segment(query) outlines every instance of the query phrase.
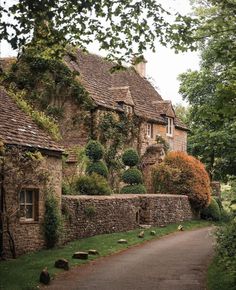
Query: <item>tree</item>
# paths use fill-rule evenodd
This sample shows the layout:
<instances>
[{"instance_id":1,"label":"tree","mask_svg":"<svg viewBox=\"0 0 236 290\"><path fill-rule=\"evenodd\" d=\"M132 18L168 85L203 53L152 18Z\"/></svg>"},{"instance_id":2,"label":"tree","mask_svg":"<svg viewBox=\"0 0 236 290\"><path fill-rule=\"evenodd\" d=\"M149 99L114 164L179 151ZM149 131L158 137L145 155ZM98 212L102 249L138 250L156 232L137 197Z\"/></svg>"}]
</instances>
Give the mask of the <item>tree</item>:
<instances>
[{"instance_id":1,"label":"tree","mask_svg":"<svg viewBox=\"0 0 236 290\"><path fill-rule=\"evenodd\" d=\"M30 43L32 48L42 55L57 55L63 52L65 47L68 43L77 45L82 48L95 40L99 42L102 49L109 49L109 56L112 57L127 59L127 57L141 56L144 50L147 48L155 49L154 42L156 38L164 45L168 45L178 50L184 50L188 47L193 48L192 39L192 32L196 29L194 25L195 21L189 17L178 14L174 15L175 21L168 21L169 12L164 10L159 2L155 0L135 0L131 1L127 0L118 1L104 0L105 1L85 0L76 1L72 0L42 0L38 1L24 0L19 0L17 4L5 5L0 8L0 15L2 19L0 25L0 39L5 39L11 44L14 49L22 48Z\"/></svg>"},{"instance_id":2,"label":"tree","mask_svg":"<svg viewBox=\"0 0 236 290\"><path fill-rule=\"evenodd\" d=\"M201 41L200 45L201 53L201 66L199 71L189 71L180 76L180 92L183 96L191 104L190 115L191 122L190 125L191 133L189 139L189 148L190 154L197 156L207 165L207 168L213 178L226 180L228 175L236 175L236 111L235 107L236 101L236 73L235 69L236 61L236 46L235 37L236 25L235 20L236 4L231 1L208 0L204 1L194 1L201 5L197 7L196 13L199 18L201 25L198 31L198 36Z\"/></svg>"}]
</instances>

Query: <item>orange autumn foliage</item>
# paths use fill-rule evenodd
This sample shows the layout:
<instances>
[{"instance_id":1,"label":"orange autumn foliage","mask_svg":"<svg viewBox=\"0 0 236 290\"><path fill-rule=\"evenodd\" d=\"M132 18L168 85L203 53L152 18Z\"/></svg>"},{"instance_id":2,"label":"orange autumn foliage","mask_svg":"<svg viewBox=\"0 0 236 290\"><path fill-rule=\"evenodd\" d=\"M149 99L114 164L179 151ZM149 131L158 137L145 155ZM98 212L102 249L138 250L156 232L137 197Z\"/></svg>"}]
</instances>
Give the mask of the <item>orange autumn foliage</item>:
<instances>
[{"instance_id":1,"label":"orange autumn foliage","mask_svg":"<svg viewBox=\"0 0 236 290\"><path fill-rule=\"evenodd\" d=\"M152 176L154 189L156 193L177 194L187 195L193 208L197 210L205 207L209 204L210 200L211 191L210 182L209 176L204 166L200 161L193 157L183 152L176 151L168 153L163 162L154 168Z\"/></svg>"}]
</instances>

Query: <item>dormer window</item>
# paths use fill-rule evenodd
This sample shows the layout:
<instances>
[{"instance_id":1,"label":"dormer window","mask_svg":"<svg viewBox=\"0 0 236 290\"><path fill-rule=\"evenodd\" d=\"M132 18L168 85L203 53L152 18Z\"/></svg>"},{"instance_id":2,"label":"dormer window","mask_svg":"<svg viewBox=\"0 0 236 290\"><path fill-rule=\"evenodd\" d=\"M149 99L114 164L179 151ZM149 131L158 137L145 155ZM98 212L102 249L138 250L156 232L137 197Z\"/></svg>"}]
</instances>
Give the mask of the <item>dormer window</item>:
<instances>
[{"instance_id":1,"label":"dormer window","mask_svg":"<svg viewBox=\"0 0 236 290\"><path fill-rule=\"evenodd\" d=\"M125 112L128 114L132 114L133 112L133 107L128 105L124 105L124 107L123 107Z\"/></svg>"},{"instance_id":2,"label":"dormer window","mask_svg":"<svg viewBox=\"0 0 236 290\"><path fill-rule=\"evenodd\" d=\"M171 136L173 136L174 128L174 119L169 117L167 117L167 123L168 121L167 126L167 136L173 137Z\"/></svg>"},{"instance_id":3,"label":"dormer window","mask_svg":"<svg viewBox=\"0 0 236 290\"><path fill-rule=\"evenodd\" d=\"M147 123L146 132L147 137L149 138L153 138L153 124L151 123Z\"/></svg>"}]
</instances>

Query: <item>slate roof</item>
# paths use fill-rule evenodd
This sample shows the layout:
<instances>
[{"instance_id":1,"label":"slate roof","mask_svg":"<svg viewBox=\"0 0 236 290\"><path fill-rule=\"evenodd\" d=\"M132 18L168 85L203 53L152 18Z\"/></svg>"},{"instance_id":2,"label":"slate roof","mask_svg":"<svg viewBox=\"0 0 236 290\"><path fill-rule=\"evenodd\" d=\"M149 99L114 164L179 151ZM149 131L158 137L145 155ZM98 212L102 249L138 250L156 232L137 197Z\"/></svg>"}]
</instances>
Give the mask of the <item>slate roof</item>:
<instances>
[{"instance_id":1,"label":"slate roof","mask_svg":"<svg viewBox=\"0 0 236 290\"><path fill-rule=\"evenodd\" d=\"M115 110L122 110L118 103L121 101L134 107L134 113L138 116L142 117L150 121L166 124L165 114L171 102L164 101L160 95L146 78L142 78L135 70L132 66L122 71L117 71L111 74L111 70L115 64L106 60L98 55L83 52L78 50L76 55L76 59L71 59L68 55L66 58L67 65L72 69L80 73L81 82L97 105ZM189 130L178 118L175 118L175 126L184 130Z\"/></svg>"},{"instance_id":2,"label":"slate roof","mask_svg":"<svg viewBox=\"0 0 236 290\"><path fill-rule=\"evenodd\" d=\"M29 116L24 113L7 93L3 87L0 87L0 137L3 141L5 143L9 145L19 145L39 149L44 149L52 151L62 152L62 150L57 143L53 141L49 135L43 130L38 127Z\"/></svg>"}]
</instances>

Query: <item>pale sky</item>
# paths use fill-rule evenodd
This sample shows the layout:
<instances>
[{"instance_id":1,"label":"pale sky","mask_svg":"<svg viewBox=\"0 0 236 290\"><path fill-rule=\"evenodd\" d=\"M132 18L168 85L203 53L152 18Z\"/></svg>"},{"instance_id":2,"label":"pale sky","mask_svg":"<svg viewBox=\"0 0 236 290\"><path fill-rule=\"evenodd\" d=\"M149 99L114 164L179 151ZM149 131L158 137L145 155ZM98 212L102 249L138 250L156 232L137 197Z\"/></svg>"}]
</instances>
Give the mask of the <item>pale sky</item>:
<instances>
[{"instance_id":1,"label":"pale sky","mask_svg":"<svg viewBox=\"0 0 236 290\"><path fill-rule=\"evenodd\" d=\"M199 61L198 52L189 52L176 54L173 50L163 47L156 43L156 52L154 53L148 51L144 54L147 61L147 77L151 77L154 81L155 87L156 85L158 92L162 95L163 99L170 100L174 103L181 103L183 102L178 92L179 88L179 84L177 80L178 75L184 72L188 69L194 70L199 68ZM183 14L191 13L191 8L188 0L160 0L165 9L169 11L177 11ZM10 46L6 42L2 42L0 48L0 57L12 56L16 55L16 52L12 50ZM97 48L91 50L92 53L100 54Z\"/></svg>"}]
</instances>

